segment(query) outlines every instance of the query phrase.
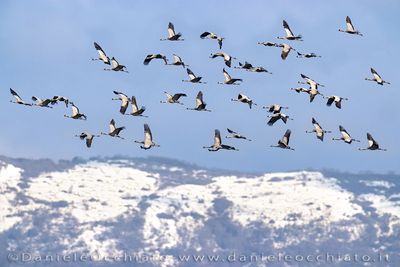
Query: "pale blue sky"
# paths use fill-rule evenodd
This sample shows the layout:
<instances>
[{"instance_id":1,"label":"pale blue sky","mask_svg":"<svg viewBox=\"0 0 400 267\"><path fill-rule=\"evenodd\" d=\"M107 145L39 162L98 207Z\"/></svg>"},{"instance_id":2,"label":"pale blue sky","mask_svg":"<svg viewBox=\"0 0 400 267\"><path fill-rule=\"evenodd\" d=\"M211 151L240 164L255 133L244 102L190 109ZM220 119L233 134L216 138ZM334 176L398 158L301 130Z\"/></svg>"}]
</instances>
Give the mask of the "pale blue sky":
<instances>
[{"instance_id":1,"label":"pale blue sky","mask_svg":"<svg viewBox=\"0 0 400 267\"><path fill-rule=\"evenodd\" d=\"M61 1L1 1L0 6L0 48L2 59L0 66L0 119L3 125L0 137L0 154L16 157L47 157L55 159L61 158L122 155L133 156L160 156L176 158L206 166L247 171L270 171L312 168L331 168L354 171L400 171L398 130L400 123L400 112L396 100L400 98L398 69L400 34L398 30L400 6L398 1L387 1L199 1ZM209 59L209 54L218 51L217 42L198 38L203 31L213 31L225 37L223 50L238 58L268 68L274 75L255 74L233 69L227 70L235 77L243 78L242 86L221 86L223 61L219 59ZM20 95L28 101L33 94L43 98L63 94L73 100L88 117L87 121L66 120L62 116L71 112L59 104L52 110L26 107L10 104L9 87L15 88ZM286 19L294 32L303 35L304 42L289 42L298 50L323 55L321 59L298 59L293 52L286 61L280 60L280 49L256 45L260 41L277 41L276 36L283 36L282 19ZM318 97L310 105L307 95L297 94L288 89L296 86L302 72L327 86L320 90L327 95L335 94L350 98L341 110L325 107L325 100ZM249 110L247 106L229 100L242 91L260 105L280 103L291 107L286 113L295 119L284 126L280 121L270 128L266 123L267 113L259 107ZM148 53L164 53L172 60L172 53L178 53L195 73L205 78L207 85L193 85L181 82L187 75L181 67L165 66L156 61L147 66L141 64ZM219 128L224 134L227 127L239 131L255 141L226 140L226 144L237 146L241 151L210 153L200 147L212 144L214 128ZM212 113L187 112L184 107L160 104L164 91L187 93L186 106L193 107L195 94L201 89ZM146 105L148 118L136 118L120 115L118 103L111 101L115 89L137 97L139 104ZM92 148L88 149L74 135L84 131L97 132L106 131L111 118L128 128L121 135L128 139L124 141L105 137L95 140ZM129 69L130 74L101 71L105 65L89 60L97 55L92 42L97 41L110 56L114 56ZM149 123L156 141L162 147L146 151L141 150L132 140L143 138L143 125ZM310 121L313 115L327 130L332 130L323 143L303 131L313 128ZM339 137L338 124L343 125L355 138L363 140L361 144L348 145L330 140L334 136ZM291 146L295 148L295 152L269 148L270 143L274 145L288 127L292 130ZM366 146L366 131L373 135L388 152L359 152L356 148ZM166 34L168 21L174 22L176 30L183 33L184 42L159 42ZM344 28L346 14L351 17L354 24L365 36L361 37L339 33L337 28ZM380 86L363 80L370 75L369 67L373 67L393 85Z\"/></svg>"}]
</instances>

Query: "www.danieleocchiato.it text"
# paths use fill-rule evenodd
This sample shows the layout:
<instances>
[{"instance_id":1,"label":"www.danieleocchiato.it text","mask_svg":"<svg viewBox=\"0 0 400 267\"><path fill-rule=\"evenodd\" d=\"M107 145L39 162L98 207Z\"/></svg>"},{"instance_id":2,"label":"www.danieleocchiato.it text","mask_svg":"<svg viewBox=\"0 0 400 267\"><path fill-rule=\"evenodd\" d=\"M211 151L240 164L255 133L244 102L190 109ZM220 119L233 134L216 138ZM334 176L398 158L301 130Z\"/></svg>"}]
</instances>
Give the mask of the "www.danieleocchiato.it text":
<instances>
[{"instance_id":1,"label":"www.danieleocchiato.it text","mask_svg":"<svg viewBox=\"0 0 400 267\"><path fill-rule=\"evenodd\" d=\"M88 254L81 253L61 254L49 254L47 255L24 252L16 253L8 253L8 261L13 262L25 263L40 262L64 263L73 262L133 262L137 263L177 261L178 262L228 262L240 262L244 263L253 262L264 262L268 263L277 262L302 262L329 263L348 262L349 264L357 262L366 263L389 263L391 255L378 253L374 254L340 253L329 253L309 254L305 255L299 254L274 253L268 254L259 253L247 254L243 254L236 252L232 252L228 254L194 254L168 255L136 253L124 253L113 255L103 255L98 253Z\"/></svg>"}]
</instances>

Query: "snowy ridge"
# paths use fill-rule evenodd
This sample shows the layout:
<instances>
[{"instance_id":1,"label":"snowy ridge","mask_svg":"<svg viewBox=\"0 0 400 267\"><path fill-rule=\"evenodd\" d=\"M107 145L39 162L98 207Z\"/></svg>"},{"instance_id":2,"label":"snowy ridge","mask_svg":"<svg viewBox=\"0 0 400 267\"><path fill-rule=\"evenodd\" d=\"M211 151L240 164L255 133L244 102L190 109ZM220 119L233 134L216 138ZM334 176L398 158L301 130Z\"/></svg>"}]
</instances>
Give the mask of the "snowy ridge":
<instances>
[{"instance_id":1,"label":"snowy ridge","mask_svg":"<svg viewBox=\"0 0 400 267\"><path fill-rule=\"evenodd\" d=\"M263 221L264 223L276 228L282 228L292 225L304 225L324 217L327 222L331 223L350 219L355 215L359 213L363 213L362 209L359 205L352 203L354 195L338 186L335 179L330 179L323 177L322 173L304 172L296 172L294 173L279 173L269 174L251 179L238 177L219 177L215 178L215 186L221 191L221 195L234 203L234 207L232 210L232 218L244 226L255 221ZM297 220L290 220L290 215L296 216Z\"/></svg>"},{"instance_id":2,"label":"snowy ridge","mask_svg":"<svg viewBox=\"0 0 400 267\"><path fill-rule=\"evenodd\" d=\"M347 250L362 249L367 252L380 250L383 242L385 249L398 251L400 245L393 240L400 234L400 196L390 191L385 195L386 190L397 190L399 185L393 181L375 180L350 181L366 188L378 187L380 191L353 192L348 185L349 181L326 177L320 172L298 172L274 173L259 175L224 175L190 167L151 163L138 163L127 160L98 160L76 164L67 169L44 172L34 176L24 176L25 170L5 162L0 163L0 243L4 242L6 251L28 251L38 253L99 253L103 255L114 255L126 252L146 253L172 256L182 252L217 252L232 249L249 251L304 250L318 251L325 246ZM187 266L172 259L166 262L149 266ZM0 266L9 266L2 253L0 255Z\"/></svg>"},{"instance_id":3,"label":"snowy ridge","mask_svg":"<svg viewBox=\"0 0 400 267\"><path fill-rule=\"evenodd\" d=\"M91 162L84 165L78 165L74 169L64 172L45 173L37 177L26 192L28 196L34 199L49 202L64 202L65 207L60 208L60 212L69 213L78 220L79 223L86 223L106 220L115 218L123 214L128 211L133 212L138 210L137 206L143 195L148 195L154 192L157 188L158 177L154 177L148 173L134 169L117 165L111 167L106 164L95 162Z\"/></svg>"}]
</instances>

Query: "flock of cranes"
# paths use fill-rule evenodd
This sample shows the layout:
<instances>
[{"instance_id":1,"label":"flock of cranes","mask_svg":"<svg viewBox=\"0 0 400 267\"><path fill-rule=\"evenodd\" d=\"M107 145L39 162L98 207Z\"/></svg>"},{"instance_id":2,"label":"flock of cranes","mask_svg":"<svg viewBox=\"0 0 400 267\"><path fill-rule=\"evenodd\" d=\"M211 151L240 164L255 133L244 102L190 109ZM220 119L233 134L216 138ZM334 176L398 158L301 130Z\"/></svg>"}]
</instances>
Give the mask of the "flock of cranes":
<instances>
[{"instance_id":1,"label":"flock of cranes","mask_svg":"<svg viewBox=\"0 0 400 267\"><path fill-rule=\"evenodd\" d=\"M63 102L67 108L71 106L71 114L64 117L76 120L87 120L87 116L71 101L65 96L54 96L50 98L42 99L36 96L32 96L32 103L25 102L14 89L10 88L10 94L16 99L9 102L26 106L36 106L46 108L51 108L59 102ZM297 83L303 85L308 85L308 88L302 87L295 87L290 89L298 93L305 93L309 95L309 102L313 102L317 96L327 99L326 106L335 105L337 109L342 109L342 101L349 99L338 95L325 96L318 89L325 86L304 74L300 74L302 80ZM177 54L173 54L173 63L170 63L165 55L159 53L146 55L143 65L148 65L157 59L167 65L183 66L189 78L181 81L196 84L206 84L202 76L197 76ZM119 112L123 115L142 117L148 117L144 114L146 110L145 106L139 106L135 96L129 96L123 92L113 91L116 97L111 100L120 101ZM236 58L225 52L210 53L210 59L222 58L226 67L244 70L250 72L273 74L261 66L254 66L247 61L239 62L237 66L233 66L233 62ZM109 136L115 138L124 139L120 134L125 129L124 125L117 127L114 118L109 122L109 131L96 134L85 132L75 136L85 141L88 148L92 147L93 139L102 136ZM92 58L93 61L100 61L111 67L104 68L105 71L128 72L127 67L119 63L114 56L110 58L98 43L94 42L94 46L98 54L98 58ZM267 125L271 126L281 120L285 125L289 120L294 119L283 113L282 109L289 109L289 107L274 104L269 106L262 106L270 113ZM315 58L320 56L314 53L301 53L287 43L259 42L260 45L281 48L281 57L284 61L292 50L297 52L297 58ZM210 151L227 150L238 151L238 149L230 145L224 144L219 129L214 130L214 144L202 147ZM154 142L150 126L145 122L144 127L144 141L134 141L140 144L140 148L147 149L160 146ZM310 120L314 128L305 132L315 134L320 141L324 141L325 134L332 133L323 128L314 117ZM302 35L295 35L287 22L283 19L283 27L286 34L276 39L291 41L303 41ZM211 112L203 98L203 91L198 91L195 100L195 105L191 108L185 110ZM172 94L165 91L166 99L159 103L184 105L180 100L188 95L184 93L176 93ZM288 128L277 144L270 146L284 149L295 150L289 144L292 131ZM354 139L344 127L340 124L339 129L341 136L332 138L332 140L337 140L350 144L361 141ZM169 35L159 41L184 41L180 32L176 33L174 26L170 21L167 31ZM222 71L225 80L217 84L238 86L244 81L240 78L233 78L224 67ZM224 38L215 33L206 31L199 35L201 39L217 40L219 49L222 49ZM232 98L231 101L247 104L251 108L258 105L249 97L242 93L238 93L237 98ZM385 151L371 135L367 133L368 146L358 150L380 150ZM353 25L350 18L346 16L346 30L339 29L340 32L356 35L363 36ZM239 139L248 141L252 140L234 130L227 128L226 139ZM380 85L389 84L371 67L372 78L364 78L366 80L375 82ZM131 104L131 112L126 112Z\"/></svg>"}]
</instances>

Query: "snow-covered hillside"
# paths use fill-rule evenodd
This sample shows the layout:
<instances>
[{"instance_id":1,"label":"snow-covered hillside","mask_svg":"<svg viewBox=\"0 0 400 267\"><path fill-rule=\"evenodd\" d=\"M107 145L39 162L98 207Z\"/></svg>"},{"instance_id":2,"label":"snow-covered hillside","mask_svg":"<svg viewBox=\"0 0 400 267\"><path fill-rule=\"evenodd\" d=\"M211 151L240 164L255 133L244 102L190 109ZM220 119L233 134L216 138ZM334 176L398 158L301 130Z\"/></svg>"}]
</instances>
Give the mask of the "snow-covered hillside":
<instances>
[{"instance_id":1,"label":"snow-covered hillside","mask_svg":"<svg viewBox=\"0 0 400 267\"><path fill-rule=\"evenodd\" d=\"M283 252L287 254L350 253L361 253L373 256L379 253L389 253L392 265L382 264L382 266L399 266L400 260L395 254L400 251L400 201L398 176L377 179L374 175L334 177L317 172L294 172L253 175L206 170L174 161L151 159L102 159L46 165L40 172L40 161L21 161L4 158L0 162L0 266L43 266L102 266L104 257L126 257L107 261L107 266L194 266L194 260L183 260L178 257L185 255L228 255L233 252L248 255L256 253L269 254ZM68 255L99 255L89 261L76 260L47 263L43 260L22 262L22 252L43 256ZM217 266L305 266L304 262L245 262L220 260ZM377 266L370 263L352 262L351 266ZM126 259L127 255L140 256L141 264L135 259ZM339 266L350 266L345 262L335 262ZM217 265L204 260L203 266ZM330 266L327 262L320 266Z\"/></svg>"}]
</instances>

